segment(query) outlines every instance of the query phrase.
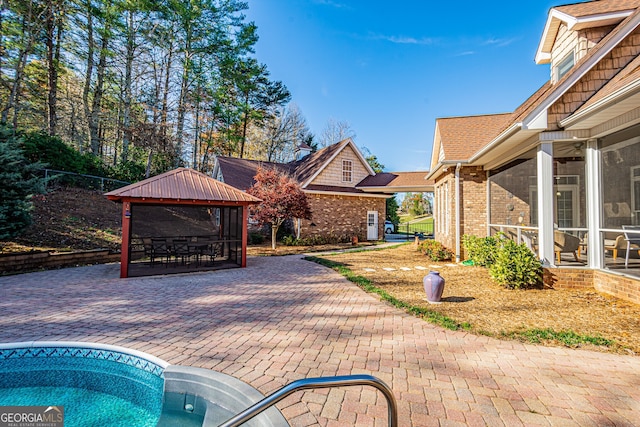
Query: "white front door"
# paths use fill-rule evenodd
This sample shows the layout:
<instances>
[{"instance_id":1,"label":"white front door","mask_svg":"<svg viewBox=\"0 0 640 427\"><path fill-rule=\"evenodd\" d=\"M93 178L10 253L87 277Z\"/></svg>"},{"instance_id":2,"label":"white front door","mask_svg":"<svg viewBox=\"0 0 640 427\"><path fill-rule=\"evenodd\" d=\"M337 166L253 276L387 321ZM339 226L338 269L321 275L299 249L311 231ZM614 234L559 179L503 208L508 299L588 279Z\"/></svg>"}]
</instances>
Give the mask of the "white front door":
<instances>
[{"instance_id":1,"label":"white front door","mask_svg":"<svg viewBox=\"0 0 640 427\"><path fill-rule=\"evenodd\" d=\"M368 211L367 216L367 240L378 240L378 211Z\"/></svg>"}]
</instances>

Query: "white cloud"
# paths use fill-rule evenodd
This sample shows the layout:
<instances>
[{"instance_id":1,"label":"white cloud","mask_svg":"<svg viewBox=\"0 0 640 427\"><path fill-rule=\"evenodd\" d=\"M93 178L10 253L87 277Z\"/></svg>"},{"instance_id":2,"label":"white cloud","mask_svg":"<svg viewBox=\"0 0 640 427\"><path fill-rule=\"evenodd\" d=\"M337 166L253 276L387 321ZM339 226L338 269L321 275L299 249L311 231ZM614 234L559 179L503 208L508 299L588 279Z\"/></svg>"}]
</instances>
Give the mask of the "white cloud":
<instances>
[{"instance_id":1,"label":"white cloud","mask_svg":"<svg viewBox=\"0 0 640 427\"><path fill-rule=\"evenodd\" d=\"M313 0L314 3L317 4L338 8L351 9L351 7L347 4L332 0Z\"/></svg>"},{"instance_id":2,"label":"white cloud","mask_svg":"<svg viewBox=\"0 0 640 427\"><path fill-rule=\"evenodd\" d=\"M427 45L431 45L435 43L435 39L425 37L421 38L417 38L406 36L385 35L379 34L371 34L368 38L372 40L381 40L389 42L396 44L404 44Z\"/></svg>"},{"instance_id":3,"label":"white cloud","mask_svg":"<svg viewBox=\"0 0 640 427\"><path fill-rule=\"evenodd\" d=\"M517 40L517 38L490 38L481 42L481 45L493 45L499 47L503 47L507 46L511 44Z\"/></svg>"}]
</instances>

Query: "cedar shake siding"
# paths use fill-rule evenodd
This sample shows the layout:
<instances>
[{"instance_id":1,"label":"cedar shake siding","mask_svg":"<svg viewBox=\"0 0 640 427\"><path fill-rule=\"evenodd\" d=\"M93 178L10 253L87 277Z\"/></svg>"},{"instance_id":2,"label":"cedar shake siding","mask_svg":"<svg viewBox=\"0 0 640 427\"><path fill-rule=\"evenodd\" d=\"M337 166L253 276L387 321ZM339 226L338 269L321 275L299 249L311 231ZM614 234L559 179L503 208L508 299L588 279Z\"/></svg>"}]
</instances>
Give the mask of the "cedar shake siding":
<instances>
[{"instance_id":1,"label":"cedar shake siding","mask_svg":"<svg viewBox=\"0 0 640 427\"><path fill-rule=\"evenodd\" d=\"M640 54L640 29L636 29L633 33L628 36L583 77L555 103L549 108L548 117L548 130L557 130L561 129L559 125L560 121L574 113L621 70Z\"/></svg>"},{"instance_id":2,"label":"cedar shake siding","mask_svg":"<svg viewBox=\"0 0 640 427\"><path fill-rule=\"evenodd\" d=\"M587 29L579 31L569 31L566 24L563 23L558 32L558 37L554 45L551 55L551 65L550 69L551 73L550 80L555 81L554 71L558 64L570 54L574 53L574 58L576 63L586 56L590 49L599 43L616 26L607 26Z\"/></svg>"},{"instance_id":3,"label":"cedar shake siding","mask_svg":"<svg viewBox=\"0 0 640 427\"><path fill-rule=\"evenodd\" d=\"M369 175L368 171L364 168L356 154L350 146L346 146L333 160L315 179L310 184L319 185L354 187ZM343 160L350 161L352 166L352 177L351 181L343 181Z\"/></svg>"}]
</instances>

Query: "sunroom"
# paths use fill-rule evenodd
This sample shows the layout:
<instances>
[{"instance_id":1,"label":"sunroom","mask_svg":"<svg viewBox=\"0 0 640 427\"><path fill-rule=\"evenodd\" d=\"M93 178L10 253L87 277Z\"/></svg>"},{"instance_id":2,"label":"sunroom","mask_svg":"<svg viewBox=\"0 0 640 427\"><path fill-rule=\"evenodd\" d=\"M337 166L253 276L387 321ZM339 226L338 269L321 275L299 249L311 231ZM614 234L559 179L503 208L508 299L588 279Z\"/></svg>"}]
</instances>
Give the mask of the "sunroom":
<instances>
[{"instance_id":1,"label":"sunroom","mask_svg":"<svg viewBox=\"0 0 640 427\"><path fill-rule=\"evenodd\" d=\"M527 244L548 267L584 267L613 272L636 278L640 277L640 125L634 125L605 134L594 134L593 129L582 129L576 124L573 129L555 132L542 132L522 145L530 148L503 164L496 164L488 168L488 182L487 189L489 233L493 235L500 232L516 241Z\"/></svg>"}]
</instances>

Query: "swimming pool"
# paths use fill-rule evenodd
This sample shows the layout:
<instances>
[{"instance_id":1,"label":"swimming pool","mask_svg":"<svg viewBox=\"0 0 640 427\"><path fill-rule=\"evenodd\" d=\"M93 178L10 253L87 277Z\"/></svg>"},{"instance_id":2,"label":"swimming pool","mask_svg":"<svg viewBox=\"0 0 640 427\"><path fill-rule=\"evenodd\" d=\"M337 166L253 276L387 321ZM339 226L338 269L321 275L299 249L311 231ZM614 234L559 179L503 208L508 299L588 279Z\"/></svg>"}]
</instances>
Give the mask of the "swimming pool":
<instances>
[{"instance_id":1,"label":"swimming pool","mask_svg":"<svg viewBox=\"0 0 640 427\"><path fill-rule=\"evenodd\" d=\"M252 387L230 376L209 370L173 365L151 355L123 347L81 342L24 342L0 345L0 406L64 406L64 427L95 425L118 427L128 427L164 425L197 426L217 425L265 397ZM250 426L289 426L275 406L246 424Z\"/></svg>"},{"instance_id":2,"label":"swimming pool","mask_svg":"<svg viewBox=\"0 0 640 427\"><path fill-rule=\"evenodd\" d=\"M0 346L0 406L63 406L65 426L107 425L115 427L122 426L155 426L161 414L164 383L164 370L168 364L150 355L118 347L93 345L89 343L42 342L38 343L17 343Z\"/></svg>"}]
</instances>

